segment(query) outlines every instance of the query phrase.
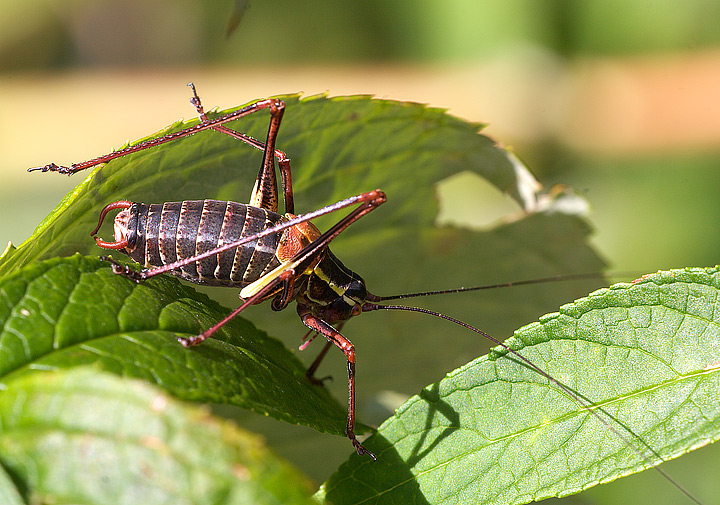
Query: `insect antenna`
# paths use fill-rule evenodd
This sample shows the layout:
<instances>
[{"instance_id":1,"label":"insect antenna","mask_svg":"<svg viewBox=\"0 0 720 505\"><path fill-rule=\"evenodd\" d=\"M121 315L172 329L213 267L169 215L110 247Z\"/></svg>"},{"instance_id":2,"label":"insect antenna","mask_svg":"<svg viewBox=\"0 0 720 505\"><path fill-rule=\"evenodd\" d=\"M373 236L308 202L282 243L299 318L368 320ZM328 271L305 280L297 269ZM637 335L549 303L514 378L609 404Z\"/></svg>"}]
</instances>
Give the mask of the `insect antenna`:
<instances>
[{"instance_id":1,"label":"insect antenna","mask_svg":"<svg viewBox=\"0 0 720 505\"><path fill-rule=\"evenodd\" d=\"M368 312L376 310L397 310L421 313L437 317L453 323L478 334L501 347L532 370L540 375L559 388L581 407L592 415L603 424L646 462L651 463L650 456L655 457L660 463L665 461L661 455L641 437L635 433L625 424L614 416L598 406L591 400L554 377L504 342L481 330L469 324L445 314L440 313L426 308L400 305L382 305L375 303L365 303L362 307L362 312ZM518 283L508 283L491 286L483 286L437 291L415 293L404 295L396 295L389 297L376 297L382 300L395 299L416 296L425 296L435 294L451 293L484 289L491 287L506 287L511 285L539 283L544 280L539 279L528 281L522 281ZM693 494L658 466L653 466L654 470L679 491L696 504L703 505ZM577 274L582 278L592 274ZM595 278L601 274L594 274ZM564 280L569 277L563 276Z\"/></svg>"},{"instance_id":2,"label":"insect antenna","mask_svg":"<svg viewBox=\"0 0 720 505\"><path fill-rule=\"evenodd\" d=\"M563 281L575 280L598 279L605 279L608 277L634 277L638 275L634 272L615 272L611 274L600 272L593 272L589 273L567 274L561 274L553 276L509 282L469 287L465 287L400 294L388 296L381 296L374 301L387 301L435 295L448 294L503 288Z\"/></svg>"}]
</instances>

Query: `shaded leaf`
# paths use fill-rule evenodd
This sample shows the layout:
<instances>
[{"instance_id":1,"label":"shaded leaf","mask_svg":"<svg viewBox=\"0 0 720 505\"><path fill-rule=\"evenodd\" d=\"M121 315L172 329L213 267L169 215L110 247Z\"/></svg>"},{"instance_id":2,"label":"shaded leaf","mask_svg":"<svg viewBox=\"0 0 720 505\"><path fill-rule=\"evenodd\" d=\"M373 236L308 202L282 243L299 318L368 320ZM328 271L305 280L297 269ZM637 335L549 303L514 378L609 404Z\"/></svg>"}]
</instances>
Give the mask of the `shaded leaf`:
<instances>
[{"instance_id":1,"label":"shaded leaf","mask_svg":"<svg viewBox=\"0 0 720 505\"><path fill-rule=\"evenodd\" d=\"M170 398L158 389L136 381L120 379L110 374L80 368L69 371L38 373L12 378L0 398L0 459L33 493L35 503L134 504L212 505L249 503L258 504L309 503L310 483L292 468L272 455L256 437L211 417L201 409L184 405Z\"/></svg>"},{"instance_id":2,"label":"shaded leaf","mask_svg":"<svg viewBox=\"0 0 720 505\"><path fill-rule=\"evenodd\" d=\"M364 444L378 455L380 464L370 464L361 458L351 457L324 485L321 496L335 505L363 503L472 503L495 504L524 503L552 496L562 496L656 465L659 459L642 444L646 443L666 461L720 438L720 322L716 308L720 283L719 268L675 270L647 276L632 284L621 284L595 292L517 331L509 346L593 402L621 433L626 427L643 440L632 438L630 446L570 397L501 348L466 365L409 400Z\"/></svg>"},{"instance_id":3,"label":"shaded leaf","mask_svg":"<svg viewBox=\"0 0 720 505\"><path fill-rule=\"evenodd\" d=\"M189 350L181 346L176 339L197 334L224 316L228 311L171 277L156 278L139 284L112 273L109 267L98 259L76 255L70 258L49 260L31 266L3 279L0 285L0 388L7 388L11 380L37 370L60 369L86 364L94 364L119 375L140 378L157 385L183 399L233 404L290 422L303 424L322 431L343 434L345 425L345 409L337 404L323 388L313 386L305 379L303 366L282 345L244 320L235 319L205 344Z\"/></svg>"}]
</instances>

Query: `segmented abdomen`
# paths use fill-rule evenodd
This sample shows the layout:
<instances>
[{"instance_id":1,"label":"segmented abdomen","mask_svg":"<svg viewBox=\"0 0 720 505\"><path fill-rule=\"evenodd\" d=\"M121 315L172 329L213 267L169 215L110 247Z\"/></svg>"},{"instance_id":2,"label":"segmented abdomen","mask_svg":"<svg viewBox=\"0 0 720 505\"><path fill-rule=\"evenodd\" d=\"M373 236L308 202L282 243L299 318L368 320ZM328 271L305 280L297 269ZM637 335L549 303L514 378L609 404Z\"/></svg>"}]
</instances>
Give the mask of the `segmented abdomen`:
<instances>
[{"instance_id":1,"label":"segmented abdomen","mask_svg":"<svg viewBox=\"0 0 720 505\"><path fill-rule=\"evenodd\" d=\"M134 203L130 210L130 217L128 225L129 243L133 244L132 234L136 233L135 248L127 254L135 261L147 267L160 266L197 255L259 232L279 223L284 218L280 214L244 204L214 200L192 200L180 202L167 202L163 204L150 204ZM189 281L201 284L243 287L253 282L279 265L276 253L280 234L274 233L184 266L173 273Z\"/></svg>"}]
</instances>

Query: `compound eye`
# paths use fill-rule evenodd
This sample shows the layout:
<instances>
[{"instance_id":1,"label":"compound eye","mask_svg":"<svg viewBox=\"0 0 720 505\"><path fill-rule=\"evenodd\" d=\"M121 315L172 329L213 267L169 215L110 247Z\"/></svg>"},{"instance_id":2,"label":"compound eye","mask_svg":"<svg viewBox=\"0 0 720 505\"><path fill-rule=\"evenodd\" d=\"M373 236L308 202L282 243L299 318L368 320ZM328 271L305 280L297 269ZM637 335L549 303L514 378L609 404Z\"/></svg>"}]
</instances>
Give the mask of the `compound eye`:
<instances>
[{"instance_id":1,"label":"compound eye","mask_svg":"<svg viewBox=\"0 0 720 505\"><path fill-rule=\"evenodd\" d=\"M367 291L363 279L355 279L345 288L345 296L357 302L362 302L366 301L367 297Z\"/></svg>"}]
</instances>

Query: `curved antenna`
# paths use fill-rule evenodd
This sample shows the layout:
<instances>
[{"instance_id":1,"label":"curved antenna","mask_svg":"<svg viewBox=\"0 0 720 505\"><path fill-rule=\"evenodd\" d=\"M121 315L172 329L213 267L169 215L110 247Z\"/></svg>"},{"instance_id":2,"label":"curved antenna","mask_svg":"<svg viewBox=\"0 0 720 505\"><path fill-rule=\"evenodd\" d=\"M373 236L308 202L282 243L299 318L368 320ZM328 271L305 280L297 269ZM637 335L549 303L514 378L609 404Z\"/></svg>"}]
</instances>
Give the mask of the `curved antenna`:
<instances>
[{"instance_id":1,"label":"curved antenna","mask_svg":"<svg viewBox=\"0 0 720 505\"><path fill-rule=\"evenodd\" d=\"M421 313L434 316L456 324L480 335L501 347L520 360L531 369L559 388L583 408L597 419L631 448L647 463L651 463L646 453L652 454L660 463L665 462L664 458L644 440L618 419L594 404L590 399L555 378L510 346L487 333L464 322L450 316L424 308L398 305L381 305L374 303L365 303L362 307L363 312L378 310L397 310ZM683 494L698 505L703 505L693 494L658 466L652 468ZM449 290L437 292L427 292L427 294L437 294L447 292L457 292L465 290L484 289L484 287L476 288L460 288L460 290ZM506 285L517 285L521 283L509 283ZM604 413L610 420L599 414ZM426 296L422 292L416 296ZM637 444L645 448L643 451ZM622 431L615 426L621 426ZM530 284L537 281L529 281Z\"/></svg>"}]
</instances>

